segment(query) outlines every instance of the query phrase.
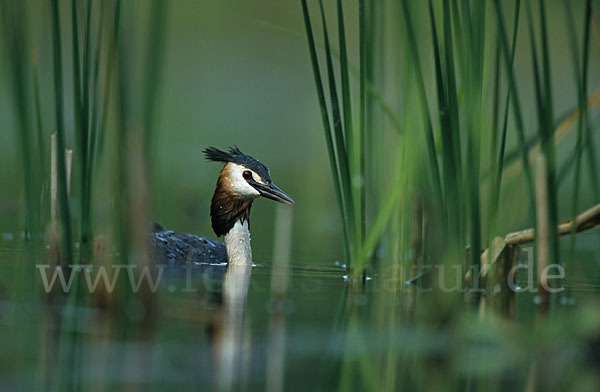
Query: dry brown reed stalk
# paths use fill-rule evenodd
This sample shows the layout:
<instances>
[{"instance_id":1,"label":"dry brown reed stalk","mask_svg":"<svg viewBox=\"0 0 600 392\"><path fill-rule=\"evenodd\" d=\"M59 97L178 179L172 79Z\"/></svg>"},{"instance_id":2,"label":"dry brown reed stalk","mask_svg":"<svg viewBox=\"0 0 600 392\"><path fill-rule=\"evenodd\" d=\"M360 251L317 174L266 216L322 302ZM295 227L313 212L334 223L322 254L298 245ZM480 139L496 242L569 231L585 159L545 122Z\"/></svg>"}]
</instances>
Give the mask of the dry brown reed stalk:
<instances>
[{"instance_id":1,"label":"dry brown reed stalk","mask_svg":"<svg viewBox=\"0 0 600 392\"><path fill-rule=\"evenodd\" d=\"M126 136L127 164L127 199L129 215L128 240L130 241L129 250L130 261L139 267L140 274L143 270L153 271L154 264L150 258L150 250L148 246L148 229L150 225L148 215L149 206L148 173L148 168L144 148L144 136L141 130L136 129L128 132ZM140 288L145 308L145 321L151 321L154 316L156 297L148 285L143 284ZM152 331L149 327L146 331Z\"/></svg>"},{"instance_id":2,"label":"dry brown reed stalk","mask_svg":"<svg viewBox=\"0 0 600 392\"><path fill-rule=\"evenodd\" d=\"M51 219L50 250L50 260L52 265L59 265L60 258L59 239L59 227L58 204L58 184L57 153L57 135L56 132L51 135L51 141L50 188L50 213ZM72 161L72 150L66 148L65 154L67 177L67 194L70 194L70 185Z\"/></svg>"},{"instance_id":3,"label":"dry brown reed stalk","mask_svg":"<svg viewBox=\"0 0 600 392\"><path fill-rule=\"evenodd\" d=\"M53 251L51 257L56 263L58 266L58 210L57 193L57 148L56 133L53 133L51 137L51 167L50 196L51 200L50 204L51 226L51 231L50 246Z\"/></svg>"},{"instance_id":4,"label":"dry brown reed stalk","mask_svg":"<svg viewBox=\"0 0 600 392\"><path fill-rule=\"evenodd\" d=\"M509 319L513 318L515 313L515 292L513 289L516 285L516 275L512 274L512 281L507 280L511 275L511 271L517 263L521 249L517 246L505 244L500 237L495 237L493 247L494 252L490 260L487 249L482 255L482 272L480 276L483 280L480 284L487 289L487 292L492 294L488 300L490 308Z\"/></svg>"},{"instance_id":5,"label":"dry brown reed stalk","mask_svg":"<svg viewBox=\"0 0 600 392\"><path fill-rule=\"evenodd\" d=\"M518 246L523 244L532 243L535 239L535 230L531 228L529 229L509 233L504 238L500 237L496 237L493 241L492 248L493 254L489 255L489 249L485 249L481 255L482 270L480 276L482 278L486 278L493 265L499 262L502 264L509 262L513 263L516 256L518 259L519 250ZM570 219L561 223L557 226L557 233L561 236L572 234L573 229L577 233L598 227L600 224L600 204L598 204L580 213L574 220ZM471 270L464 276L467 283L471 282L472 277ZM505 270L505 265L500 267Z\"/></svg>"},{"instance_id":6,"label":"dry brown reed stalk","mask_svg":"<svg viewBox=\"0 0 600 392\"><path fill-rule=\"evenodd\" d=\"M600 225L600 203L578 214L575 220L570 219L561 223L557 226L558 234L561 236L570 234L574 224L575 226L575 232L577 233L594 228ZM530 229L523 230L507 234L504 239L504 243L511 245L520 245L533 242L535 238L535 234L534 229L530 228Z\"/></svg>"},{"instance_id":7,"label":"dry brown reed stalk","mask_svg":"<svg viewBox=\"0 0 600 392\"><path fill-rule=\"evenodd\" d=\"M70 195L71 174L73 149L66 149L65 152L66 165L67 177L67 195Z\"/></svg>"}]
</instances>

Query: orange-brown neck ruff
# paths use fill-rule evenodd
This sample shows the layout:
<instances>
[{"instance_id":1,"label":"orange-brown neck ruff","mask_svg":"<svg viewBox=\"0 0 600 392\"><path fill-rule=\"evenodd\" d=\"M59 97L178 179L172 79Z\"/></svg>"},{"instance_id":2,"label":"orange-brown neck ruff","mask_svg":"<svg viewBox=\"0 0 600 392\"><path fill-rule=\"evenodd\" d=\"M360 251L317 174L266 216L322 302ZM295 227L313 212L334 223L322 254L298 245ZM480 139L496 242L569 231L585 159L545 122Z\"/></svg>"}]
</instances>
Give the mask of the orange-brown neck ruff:
<instances>
[{"instance_id":1,"label":"orange-brown neck ruff","mask_svg":"<svg viewBox=\"0 0 600 392\"><path fill-rule=\"evenodd\" d=\"M249 217L253 199L238 196L233 192L230 178L228 177L229 173L229 166L225 165L218 178L216 188L212 198L210 211L212 227L216 235L219 236L227 234L238 220L242 222L247 221L249 225Z\"/></svg>"}]
</instances>

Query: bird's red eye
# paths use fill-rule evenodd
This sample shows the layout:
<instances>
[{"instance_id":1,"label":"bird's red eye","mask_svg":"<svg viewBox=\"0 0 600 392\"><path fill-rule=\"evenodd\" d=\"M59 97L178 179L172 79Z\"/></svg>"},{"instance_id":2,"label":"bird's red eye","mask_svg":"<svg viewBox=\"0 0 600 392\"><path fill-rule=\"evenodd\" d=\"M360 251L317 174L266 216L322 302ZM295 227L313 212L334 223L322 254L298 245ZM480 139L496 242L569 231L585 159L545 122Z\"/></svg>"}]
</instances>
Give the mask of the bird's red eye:
<instances>
[{"instance_id":1,"label":"bird's red eye","mask_svg":"<svg viewBox=\"0 0 600 392\"><path fill-rule=\"evenodd\" d=\"M244 170L242 174L244 178L244 179L248 180L252 179L252 172L248 170Z\"/></svg>"}]
</instances>

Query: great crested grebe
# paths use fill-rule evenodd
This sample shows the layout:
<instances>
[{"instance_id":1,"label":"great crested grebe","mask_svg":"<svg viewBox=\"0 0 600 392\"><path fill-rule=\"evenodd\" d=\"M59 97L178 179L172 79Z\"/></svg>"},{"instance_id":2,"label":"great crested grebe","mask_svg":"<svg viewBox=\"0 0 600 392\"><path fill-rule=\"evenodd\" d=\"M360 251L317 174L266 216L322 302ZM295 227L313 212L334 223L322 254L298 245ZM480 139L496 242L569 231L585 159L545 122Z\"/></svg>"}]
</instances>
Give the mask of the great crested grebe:
<instances>
[{"instance_id":1,"label":"great crested grebe","mask_svg":"<svg viewBox=\"0 0 600 392\"><path fill-rule=\"evenodd\" d=\"M292 205L296 203L272 182L268 168L256 159L243 153L235 145L227 152L211 147L204 149L206 160L226 163L218 176L215 192L211 201L210 212L212 227L217 236L224 236L225 243L191 234L178 233L168 230L155 223L152 228L151 240L156 257L169 263L178 262L248 264L252 263L249 226L250 209L255 198L261 196L282 203Z\"/></svg>"}]
</instances>

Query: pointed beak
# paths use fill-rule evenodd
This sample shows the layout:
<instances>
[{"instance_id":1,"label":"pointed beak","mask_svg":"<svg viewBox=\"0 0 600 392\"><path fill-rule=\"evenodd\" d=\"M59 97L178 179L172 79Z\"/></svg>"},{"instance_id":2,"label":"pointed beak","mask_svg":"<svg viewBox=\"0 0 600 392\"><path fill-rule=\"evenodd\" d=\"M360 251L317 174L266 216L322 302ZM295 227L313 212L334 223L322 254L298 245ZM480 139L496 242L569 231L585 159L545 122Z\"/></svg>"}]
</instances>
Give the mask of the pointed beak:
<instances>
[{"instance_id":1,"label":"pointed beak","mask_svg":"<svg viewBox=\"0 0 600 392\"><path fill-rule=\"evenodd\" d=\"M296 203L289 196L275 185L271 183L272 184L263 184L256 181L253 181L249 183L259 192L261 196L281 203L290 205L294 205Z\"/></svg>"}]
</instances>

